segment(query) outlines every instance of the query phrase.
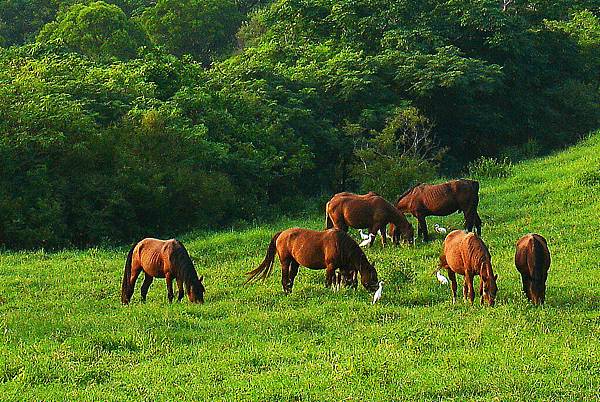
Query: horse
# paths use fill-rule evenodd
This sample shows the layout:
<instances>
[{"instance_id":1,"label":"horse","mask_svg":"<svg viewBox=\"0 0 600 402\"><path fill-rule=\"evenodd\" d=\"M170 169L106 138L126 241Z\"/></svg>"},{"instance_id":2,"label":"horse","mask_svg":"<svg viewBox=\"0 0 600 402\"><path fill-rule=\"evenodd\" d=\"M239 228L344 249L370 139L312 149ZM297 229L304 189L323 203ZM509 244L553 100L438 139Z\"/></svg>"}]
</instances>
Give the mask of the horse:
<instances>
[{"instance_id":1,"label":"horse","mask_svg":"<svg viewBox=\"0 0 600 402\"><path fill-rule=\"evenodd\" d=\"M271 274L276 252L280 260L282 273L282 285L284 293L291 293L296 275L300 265L315 270L326 269L326 287L330 287L336 283L340 277L336 277L336 268L340 271L341 277L348 281L355 275L351 271L359 271L362 285L369 291L374 292L378 289L377 273L373 265L369 263L363 251L353 239L345 232L337 229L318 231L299 228L291 228L275 234L271 239L264 261L255 269L246 273L248 277L245 283L252 283L259 279L265 279Z\"/></svg>"},{"instance_id":2,"label":"horse","mask_svg":"<svg viewBox=\"0 0 600 402\"><path fill-rule=\"evenodd\" d=\"M480 284L481 303L487 302L490 306L494 305L497 292L497 275L494 275L491 262L491 256L486 246L479 236L474 233L466 233L460 230L454 230L445 238L443 246L443 251L440 257L440 268L446 269L451 282L453 303L456 303L456 291L457 287L456 274L457 273L465 276L463 291L464 298L469 298L471 305L474 301L474 295L473 280L474 276L479 275L481 279Z\"/></svg>"},{"instance_id":3,"label":"horse","mask_svg":"<svg viewBox=\"0 0 600 402\"><path fill-rule=\"evenodd\" d=\"M370 234L376 235L378 231L381 233L382 243L385 246L387 238L386 233L386 226L389 222L399 228L397 236L393 237L394 243L398 244L401 236L406 243L412 243L414 239L414 230L404 215L398 211L395 207L380 196L372 192L362 195L345 192L334 195L326 205L326 227L340 229L347 233L349 227L360 229L367 228ZM375 237L374 235L369 244L372 247Z\"/></svg>"},{"instance_id":4,"label":"horse","mask_svg":"<svg viewBox=\"0 0 600 402\"><path fill-rule=\"evenodd\" d=\"M142 271L146 274L141 289L141 298L144 302L150 286L155 278L165 278L168 294L168 299L171 303L174 298L172 280L176 280L178 288L178 301L181 301L184 295L184 285L191 303L203 303L205 289L203 283L203 276L198 277L191 258L182 243L175 239L165 240L150 238L145 238L133 246L130 250L127 257L124 270L121 295L123 304L128 304L133 294L136 280Z\"/></svg>"},{"instance_id":5,"label":"horse","mask_svg":"<svg viewBox=\"0 0 600 402\"><path fill-rule=\"evenodd\" d=\"M550 253L545 238L538 234L527 234L520 238L516 244L515 265L522 277L523 291L531 302L535 305L543 304L545 299L545 295L547 275L551 262Z\"/></svg>"},{"instance_id":6,"label":"horse","mask_svg":"<svg viewBox=\"0 0 600 402\"><path fill-rule=\"evenodd\" d=\"M400 196L396 202L396 207L400 212L412 214L418 220L418 236L422 235L425 242L429 240L427 225L425 218L428 216L446 216L456 212L463 212L465 221L465 230L471 232L475 226L478 235L481 236L481 220L478 214L477 209L479 201L479 182L465 179L459 179L436 185L426 184L420 184L410 188Z\"/></svg>"}]
</instances>

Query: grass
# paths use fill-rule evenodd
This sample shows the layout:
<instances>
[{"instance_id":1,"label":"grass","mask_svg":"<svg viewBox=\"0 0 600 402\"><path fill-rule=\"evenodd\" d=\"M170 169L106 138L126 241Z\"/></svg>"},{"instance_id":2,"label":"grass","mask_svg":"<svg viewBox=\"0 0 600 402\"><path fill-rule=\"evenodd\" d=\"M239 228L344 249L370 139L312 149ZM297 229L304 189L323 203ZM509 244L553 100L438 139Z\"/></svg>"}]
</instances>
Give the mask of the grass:
<instances>
[{"instance_id":1,"label":"grass","mask_svg":"<svg viewBox=\"0 0 600 402\"><path fill-rule=\"evenodd\" d=\"M450 303L450 289L437 283L433 274L443 239L412 247L375 247L366 251L386 283L382 303L372 306L366 290L333 292L323 288L324 272L301 269L292 296L283 295L278 272L263 284L243 287L244 273L261 262L273 232L292 226L322 228L322 216L251 228L239 232L195 233L182 239L205 277L207 303L200 306L185 302L168 305L164 280L154 281L146 305L139 302L139 280L131 306L120 306L119 290L126 250L92 249L84 251L1 253L0 258L0 396L1 400L127 399L160 400L292 400L505 399L600 399L600 261L598 257L600 133L569 150L513 166L509 177L482 180L480 211L484 237L492 254L495 272L499 274L497 307ZM535 231L547 237L553 258L544 308L529 306L520 290L520 278L513 264L514 244L521 235ZM460 214L428 219L431 228L436 221L451 229L463 226Z\"/></svg>"}]
</instances>

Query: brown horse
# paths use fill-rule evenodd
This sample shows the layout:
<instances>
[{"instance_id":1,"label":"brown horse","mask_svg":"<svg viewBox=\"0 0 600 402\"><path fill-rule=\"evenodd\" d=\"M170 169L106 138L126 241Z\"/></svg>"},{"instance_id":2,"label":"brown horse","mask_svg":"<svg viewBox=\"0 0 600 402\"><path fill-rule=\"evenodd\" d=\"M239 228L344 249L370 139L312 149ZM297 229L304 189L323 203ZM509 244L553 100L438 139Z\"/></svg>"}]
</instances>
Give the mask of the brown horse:
<instances>
[{"instance_id":1,"label":"brown horse","mask_svg":"<svg viewBox=\"0 0 600 402\"><path fill-rule=\"evenodd\" d=\"M284 292L290 293L300 265L313 269L326 269L326 286L330 287L337 281L336 274L336 268L348 282L353 276L352 270L360 273L362 285L369 291L374 292L378 287L377 273L373 265L369 263L364 253L355 241L346 233L340 230L334 229L319 231L297 228L291 228L275 234L271 241L264 261L255 269L247 273L248 277L246 283L261 279L265 279L271 274L276 252L280 260L282 271L282 284Z\"/></svg>"},{"instance_id":2,"label":"brown horse","mask_svg":"<svg viewBox=\"0 0 600 402\"><path fill-rule=\"evenodd\" d=\"M444 248L440 258L440 267L446 269L451 282L453 302L456 302L456 292L457 286L456 277L456 273L464 275L463 295L473 303L474 298L473 277L480 274L480 294L482 297L481 302L487 302L490 306L494 305L497 289L496 281L498 276L493 273L490 254L486 246L479 236L473 233L466 233L460 230L454 230L445 238L443 246Z\"/></svg>"},{"instance_id":3,"label":"brown horse","mask_svg":"<svg viewBox=\"0 0 600 402\"><path fill-rule=\"evenodd\" d=\"M145 238L131 248L128 254L125 266L122 287L122 304L128 304L133 294L136 280L141 272L146 273L141 289L141 299L145 301L148 290L154 278L165 278L167 287L169 303L174 298L172 280L176 280L178 288L178 300L181 301L184 295L184 285L191 303L204 303L203 295L205 291L203 284L203 277L198 277L191 258L182 243L175 239L167 240L162 240L151 238Z\"/></svg>"},{"instance_id":4,"label":"brown horse","mask_svg":"<svg viewBox=\"0 0 600 402\"><path fill-rule=\"evenodd\" d=\"M545 238L538 234L527 234L519 239L516 245L515 264L517 269L521 274L524 292L528 298L534 305L543 304L545 299L545 295L547 275L551 262L550 253Z\"/></svg>"},{"instance_id":5,"label":"brown horse","mask_svg":"<svg viewBox=\"0 0 600 402\"><path fill-rule=\"evenodd\" d=\"M412 243L414 239L414 230L404 215L397 210L394 206L381 197L372 192L362 195L345 192L334 195L326 205L326 225L328 229L334 227L347 232L349 227L360 229L367 228L370 234L376 235L379 231L381 233L382 243L385 247L386 241L386 225L390 223L399 228L398 235L393 237L394 243L398 244L401 236L405 242ZM373 236L370 242L371 247L374 242L375 236Z\"/></svg>"},{"instance_id":6,"label":"brown horse","mask_svg":"<svg viewBox=\"0 0 600 402\"><path fill-rule=\"evenodd\" d=\"M449 215L455 212L463 212L465 220L465 227L467 231L473 231L474 226L477 230L477 234L481 236L481 220L477 212L479 197L478 193L479 189L479 182L465 179L459 179L436 185L422 184L412 187L400 196L396 202L396 206L400 212L412 214L418 221L418 236L422 235L424 241L429 241L427 226L425 218L428 216L444 216Z\"/></svg>"}]
</instances>

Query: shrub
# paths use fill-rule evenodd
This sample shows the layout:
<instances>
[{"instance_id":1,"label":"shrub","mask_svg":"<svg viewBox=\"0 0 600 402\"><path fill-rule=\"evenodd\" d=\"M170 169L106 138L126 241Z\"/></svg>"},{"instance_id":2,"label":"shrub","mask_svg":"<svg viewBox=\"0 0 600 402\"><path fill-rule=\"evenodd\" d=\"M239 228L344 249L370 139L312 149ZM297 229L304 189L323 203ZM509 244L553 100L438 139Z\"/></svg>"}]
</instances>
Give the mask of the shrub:
<instances>
[{"instance_id":1,"label":"shrub","mask_svg":"<svg viewBox=\"0 0 600 402\"><path fill-rule=\"evenodd\" d=\"M508 177L511 173L513 166L509 159L505 158L501 160L494 158L482 157L468 164L468 170L469 176L476 178L501 178Z\"/></svg>"}]
</instances>

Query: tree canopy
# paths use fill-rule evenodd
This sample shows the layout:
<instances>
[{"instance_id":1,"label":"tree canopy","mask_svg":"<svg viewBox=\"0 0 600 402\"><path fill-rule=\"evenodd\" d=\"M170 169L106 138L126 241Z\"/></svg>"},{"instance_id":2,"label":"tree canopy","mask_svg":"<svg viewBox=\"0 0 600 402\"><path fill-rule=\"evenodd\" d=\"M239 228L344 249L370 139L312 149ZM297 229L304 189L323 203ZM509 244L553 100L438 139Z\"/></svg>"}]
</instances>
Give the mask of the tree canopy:
<instances>
[{"instance_id":1,"label":"tree canopy","mask_svg":"<svg viewBox=\"0 0 600 402\"><path fill-rule=\"evenodd\" d=\"M572 143L600 124L600 19L593 1L525 0L505 4L495 0L274 0L158 0L79 1L75 0L0 0L0 51L0 243L13 247L83 246L224 224L302 209L302 200L339 190L378 191L391 199L410 185L442 173L457 174L470 162L482 156L517 159L536 155Z\"/></svg>"}]
</instances>

